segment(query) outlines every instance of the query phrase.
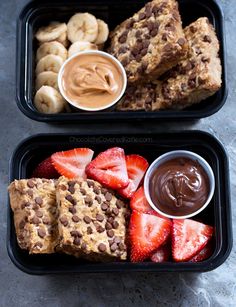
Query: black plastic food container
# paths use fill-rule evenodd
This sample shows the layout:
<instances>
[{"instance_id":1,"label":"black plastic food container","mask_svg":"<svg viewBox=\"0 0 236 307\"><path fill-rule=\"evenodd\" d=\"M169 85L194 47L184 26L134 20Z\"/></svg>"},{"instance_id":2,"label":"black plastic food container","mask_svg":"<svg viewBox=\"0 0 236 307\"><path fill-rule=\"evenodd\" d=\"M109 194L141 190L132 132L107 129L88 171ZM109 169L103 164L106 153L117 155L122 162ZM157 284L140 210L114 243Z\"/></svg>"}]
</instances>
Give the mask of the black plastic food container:
<instances>
[{"instance_id":1,"label":"black plastic food container","mask_svg":"<svg viewBox=\"0 0 236 307\"><path fill-rule=\"evenodd\" d=\"M17 42L16 93L18 106L23 113L34 120L49 122L62 122L69 123L81 121L103 121L108 120L127 121L139 119L141 120L148 119L197 119L209 116L218 111L223 105L226 99L227 94L226 79L225 54L224 29L222 11L216 2L212 0L179 0L180 10L184 27L199 18L206 16L215 27L218 38L220 42L220 56L223 70L222 75L222 88L213 96L207 99L201 103L184 110L179 111L171 110L155 112L114 112L116 111L64 113L50 115L39 113L33 106L35 72L35 55L37 44L34 38L35 31L41 26L48 24L51 21L57 20L67 22L74 13L87 11L92 13L98 18L104 19L109 25L111 30L122 21L131 16L144 5L148 1L142 0L121 0L117 1L107 0L97 0L65 1L67 0L49 1L42 0L40 1L33 1L26 6L22 11L19 17L17 35Z\"/></svg>"},{"instance_id":2,"label":"black plastic food container","mask_svg":"<svg viewBox=\"0 0 236 307\"><path fill-rule=\"evenodd\" d=\"M146 134L137 136L135 135L121 135L113 134L105 135L47 134L34 136L27 139L19 145L12 156L10 170L10 180L26 178L30 176L33 169L40 161L56 151L66 150L77 147L89 147L95 151L95 155L104 150L113 146L119 146L125 149L126 154L131 153L140 154L147 158L150 163L160 155L168 151L181 149L193 151L205 158L212 168L215 176L216 188L213 198L211 202L206 209L194 218L207 224L215 226L215 247L214 254L207 260L197 263L175 263L171 262L161 263L146 262L140 263L121 262L105 263L92 263L87 261L74 258L70 256L57 254L51 255L29 255L27 252L20 249L17 243L14 226L12 213L9 204L8 211L8 220L7 247L9 255L14 264L21 270L31 274L98 272L129 272L138 271L161 272L177 272L181 271L196 272L202 272L212 270L222 264L226 259L231 251L232 241L230 199L228 165L227 155L219 141L212 136L206 133L195 131L189 132L181 132L150 135Z\"/></svg>"}]
</instances>

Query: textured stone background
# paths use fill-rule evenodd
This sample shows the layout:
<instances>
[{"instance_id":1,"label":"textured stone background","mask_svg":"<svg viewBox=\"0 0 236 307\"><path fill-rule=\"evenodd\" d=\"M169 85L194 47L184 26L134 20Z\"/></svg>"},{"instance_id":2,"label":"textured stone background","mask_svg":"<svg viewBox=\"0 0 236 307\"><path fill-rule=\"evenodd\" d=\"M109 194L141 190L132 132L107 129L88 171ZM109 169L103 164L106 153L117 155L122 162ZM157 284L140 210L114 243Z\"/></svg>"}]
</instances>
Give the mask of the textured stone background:
<instances>
[{"instance_id":1,"label":"textured stone background","mask_svg":"<svg viewBox=\"0 0 236 307\"><path fill-rule=\"evenodd\" d=\"M0 219L0 306L4 307L23 306L42 306L46 307L67 306L160 306L236 306L236 247L234 246L231 254L227 261L220 267L212 272L201 274L109 274L100 274L64 276L30 276L21 272L13 265L8 257L6 249L6 204L7 194L6 189L8 181L8 162L14 148L19 141L35 133L46 132L79 131L81 132L97 130L101 126L92 124L82 127L68 127L60 125L53 126L42 123L35 122L25 117L17 108L14 95L15 87L15 68L14 64L15 52L15 33L16 19L19 11L27 1L23 0L1 0L0 5L0 91L1 95L0 108L1 119L0 154L0 204L1 208ZM129 130L135 129L141 131L164 131L172 129L200 129L210 132L222 140L228 152L230 159L232 204L234 225L233 226L234 235L236 236L236 210L235 206L236 196L236 119L235 112L236 80L235 76L236 60L236 18L236 0L221 0L220 3L224 10L226 26L228 78L229 95L225 106L215 115L195 123L169 123L161 124L155 123L142 125L138 123L133 125ZM121 132L127 131L126 125L118 126L114 125L108 129Z\"/></svg>"}]
</instances>

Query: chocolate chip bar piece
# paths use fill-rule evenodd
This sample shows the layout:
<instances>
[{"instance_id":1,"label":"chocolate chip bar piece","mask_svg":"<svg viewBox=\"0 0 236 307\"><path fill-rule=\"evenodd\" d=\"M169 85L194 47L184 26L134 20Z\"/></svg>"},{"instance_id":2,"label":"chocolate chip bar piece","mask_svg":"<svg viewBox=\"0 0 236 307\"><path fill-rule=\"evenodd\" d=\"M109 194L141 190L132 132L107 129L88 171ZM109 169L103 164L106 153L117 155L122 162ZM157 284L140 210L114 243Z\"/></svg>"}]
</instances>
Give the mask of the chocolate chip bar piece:
<instances>
[{"instance_id":1,"label":"chocolate chip bar piece","mask_svg":"<svg viewBox=\"0 0 236 307\"><path fill-rule=\"evenodd\" d=\"M179 13L177 0L154 0L145 5L141 10L132 17L120 24L111 34L111 43L108 51L118 59L124 66L130 83L140 81L155 80L165 72L176 65L182 59L186 57L188 49L188 45L183 32L181 19Z\"/></svg>"},{"instance_id":2,"label":"chocolate chip bar piece","mask_svg":"<svg viewBox=\"0 0 236 307\"><path fill-rule=\"evenodd\" d=\"M102 187L98 182L89 179L85 180L79 179L72 181L60 176L57 186L57 201L59 205L59 220L58 224L60 237L60 247L63 252L95 261L107 261L117 259L123 260L127 259L126 232L126 223L129 213L128 209L125 203L117 198L114 194L114 192Z\"/></svg>"},{"instance_id":3,"label":"chocolate chip bar piece","mask_svg":"<svg viewBox=\"0 0 236 307\"><path fill-rule=\"evenodd\" d=\"M118 110L151 110L155 111L163 109L182 109L203 100L217 92L221 86L221 76L222 70L219 55L219 43L213 27L207 18L203 17L194 22L183 30L190 46L189 54L187 59L183 60L174 68L169 71L163 79L154 83L143 85L131 86L122 102L117 107Z\"/></svg>"},{"instance_id":4,"label":"chocolate chip bar piece","mask_svg":"<svg viewBox=\"0 0 236 307\"><path fill-rule=\"evenodd\" d=\"M54 180L40 179L33 178L35 179L28 179L16 180L10 184L9 189L10 202L14 215L14 221L18 244L23 249L28 250L30 254L47 254L54 253L55 249L58 244L58 231L57 222L58 214L56 200L56 192Z\"/></svg>"}]
</instances>

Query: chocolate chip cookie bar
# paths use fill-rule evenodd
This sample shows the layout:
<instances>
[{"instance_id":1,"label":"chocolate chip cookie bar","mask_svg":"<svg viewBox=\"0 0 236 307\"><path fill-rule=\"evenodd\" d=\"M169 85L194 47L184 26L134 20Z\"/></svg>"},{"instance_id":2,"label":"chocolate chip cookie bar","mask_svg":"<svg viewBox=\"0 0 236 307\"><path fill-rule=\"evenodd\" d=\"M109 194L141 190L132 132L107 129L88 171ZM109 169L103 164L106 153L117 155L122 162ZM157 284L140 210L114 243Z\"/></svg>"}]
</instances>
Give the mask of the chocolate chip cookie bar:
<instances>
[{"instance_id":1,"label":"chocolate chip cookie bar","mask_svg":"<svg viewBox=\"0 0 236 307\"><path fill-rule=\"evenodd\" d=\"M111 43L108 51L118 59L122 63L125 68L129 82L144 81L156 79L168 70L176 65L182 59L186 57L188 49L188 45L183 32L181 19L178 8L178 4L176 0L154 0L145 5L141 10L132 17L120 24L110 35Z\"/></svg>"},{"instance_id":2,"label":"chocolate chip cookie bar","mask_svg":"<svg viewBox=\"0 0 236 307\"><path fill-rule=\"evenodd\" d=\"M125 203L117 198L114 194L114 192L102 187L98 182L89 179L85 180L79 179L72 181L60 176L57 186L57 201L59 205L59 220L58 224L60 239L60 247L63 252L95 261L107 261L117 259L123 260L127 259L126 232L126 223L129 213L128 209Z\"/></svg>"},{"instance_id":3,"label":"chocolate chip cookie bar","mask_svg":"<svg viewBox=\"0 0 236 307\"><path fill-rule=\"evenodd\" d=\"M35 179L28 179L16 180L10 184L9 188L10 202L14 215L14 221L18 244L23 249L28 250L30 254L47 254L54 253L55 249L58 244L58 230L57 223L58 215L56 200L56 192L54 179L52 180L33 178Z\"/></svg>"},{"instance_id":4,"label":"chocolate chip cookie bar","mask_svg":"<svg viewBox=\"0 0 236 307\"><path fill-rule=\"evenodd\" d=\"M155 111L163 109L182 109L191 105L199 102L216 93L221 87L221 76L222 70L219 55L219 43L213 27L207 18L203 17L194 22L184 29L185 36L190 46L189 54L187 59L183 60L175 67L165 74L163 80L144 85L130 86L124 99L117 107L118 110L140 110Z\"/></svg>"}]
</instances>

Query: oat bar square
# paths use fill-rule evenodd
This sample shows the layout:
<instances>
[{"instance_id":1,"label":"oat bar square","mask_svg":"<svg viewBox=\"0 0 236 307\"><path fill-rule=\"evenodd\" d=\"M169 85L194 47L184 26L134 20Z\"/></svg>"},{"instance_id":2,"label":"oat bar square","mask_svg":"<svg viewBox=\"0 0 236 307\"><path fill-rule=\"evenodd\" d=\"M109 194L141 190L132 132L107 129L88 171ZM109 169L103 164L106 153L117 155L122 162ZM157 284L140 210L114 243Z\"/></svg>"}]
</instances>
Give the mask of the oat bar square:
<instances>
[{"instance_id":1,"label":"oat bar square","mask_svg":"<svg viewBox=\"0 0 236 307\"><path fill-rule=\"evenodd\" d=\"M127 73L128 81L131 83L157 79L160 76L165 72L176 65L180 60L186 57L188 49L188 45L183 32L181 19L178 8L178 4L176 0L154 0L148 3L138 12L132 17L128 19L115 28L115 30L110 34L111 42L108 51L118 59L123 65Z\"/></svg>"},{"instance_id":2,"label":"oat bar square","mask_svg":"<svg viewBox=\"0 0 236 307\"><path fill-rule=\"evenodd\" d=\"M58 222L60 238L60 248L66 253L71 254L77 257L82 257L90 260L99 261L107 261L117 259L123 260L127 259L127 248L126 244L127 226L126 220L128 217L129 211L125 203L117 198L114 194L114 192L102 187L98 182L89 179L85 180L79 179L73 180L69 180L64 177L60 177L57 186L57 201L59 205L59 222Z\"/></svg>"},{"instance_id":3,"label":"oat bar square","mask_svg":"<svg viewBox=\"0 0 236 307\"><path fill-rule=\"evenodd\" d=\"M34 179L28 179L16 180L10 184L9 188L10 204L14 214L14 221L18 244L23 249L28 250L30 254L47 254L54 253L58 243L58 229L57 224L58 214L56 200L55 180L32 178Z\"/></svg>"}]
</instances>

